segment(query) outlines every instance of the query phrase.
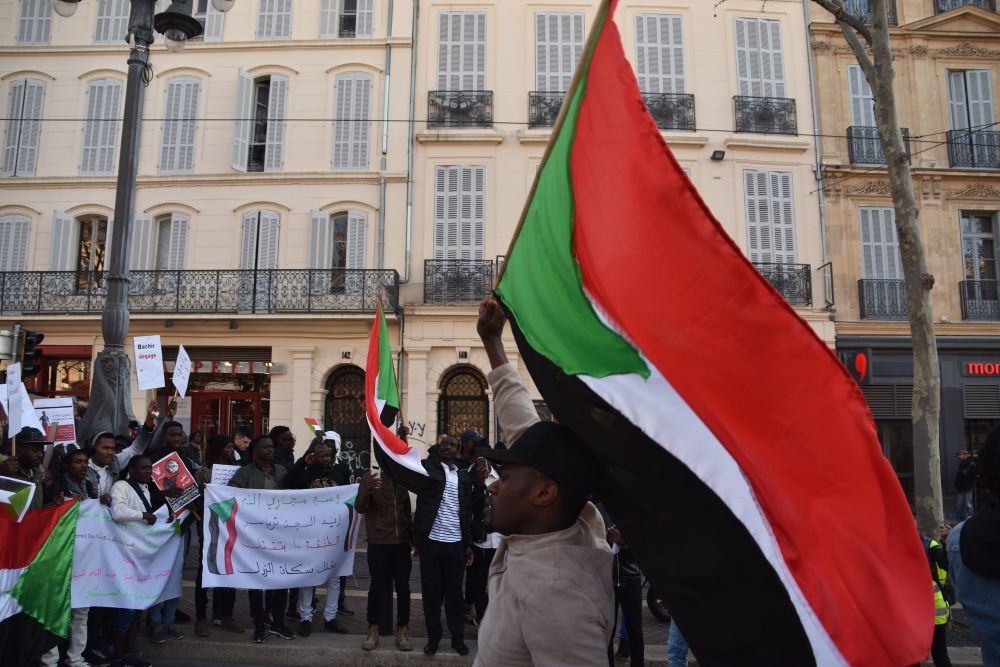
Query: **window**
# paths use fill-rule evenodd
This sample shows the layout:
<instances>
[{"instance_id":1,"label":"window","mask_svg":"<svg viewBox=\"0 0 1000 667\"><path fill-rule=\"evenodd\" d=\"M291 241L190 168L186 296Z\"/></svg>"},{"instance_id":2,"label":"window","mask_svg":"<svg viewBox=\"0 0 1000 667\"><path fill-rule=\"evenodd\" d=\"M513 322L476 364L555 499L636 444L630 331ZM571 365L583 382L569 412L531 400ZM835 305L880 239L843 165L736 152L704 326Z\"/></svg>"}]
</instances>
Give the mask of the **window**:
<instances>
[{"instance_id":1,"label":"window","mask_svg":"<svg viewBox=\"0 0 1000 667\"><path fill-rule=\"evenodd\" d=\"M254 79L243 69L238 71L234 133L232 152L232 165L234 169L245 172L280 171L283 166L283 141L285 129L285 112L289 77L275 74Z\"/></svg>"},{"instance_id":2,"label":"window","mask_svg":"<svg viewBox=\"0 0 1000 667\"><path fill-rule=\"evenodd\" d=\"M196 121L200 90L200 80L189 77L178 77L169 80L166 85L164 120L162 127L159 166L160 173L184 173L193 171L194 165L195 141L197 125Z\"/></svg>"},{"instance_id":3,"label":"window","mask_svg":"<svg viewBox=\"0 0 1000 667\"><path fill-rule=\"evenodd\" d=\"M365 269L367 253L367 216L364 212L352 210L332 215L317 211L311 211L310 268L314 270L311 276L311 289L312 293L335 292L343 292L345 287L352 288L361 288L364 281L357 276L347 274L345 269Z\"/></svg>"},{"instance_id":4,"label":"window","mask_svg":"<svg viewBox=\"0 0 1000 667\"><path fill-rule=\"evenodd\" d=\"M113 223L110 219L102 216L86 216L77 220L77 229L78 235L76 269L76 287L78 292L87 292L91 286L99 286L103 284L103 272L107 270L107 256L110 249L112 227Z\"/></svg>"},{"instance_id":5,"label":"window","mask_svg":"<svg viewBox=\"0 0 1000 667\"><path fill-rule=\"evenodd\" d=\"M282 39L289 38L291 33L292 5L292 0L260 0L256 34L257 39Z\"/></svg>"},{"instance_id":6,"label":"window","mask_svg":"<svg viewBox=\"0 0 1000 667\"><path fill-rule=\"evenodd\" d=\"M89 84L86 96L86 117L84 125L83 146L80 168L82 174L110 174L114 172L118 132L121 116L122 85L120 81L111 79L96 79Z\"/></svg>"},{"instance_id":7,"label":"window","mask_svg":"<svg viewBox=\"0 0 1000 667\"><path fill-rule=\"evenodd\" d=\"M125 41L127 37L130 6L129 0L97 0L97 18L94 35L94 41L98 43L112 43Z\"/></svg>"},{"instance_id":8,"label":"window","mask_svg":"<svg viewBox=\"0 0 1000 667\"><path fill-rule=\"evenodd\" d=\"M30 176L36 173L38 150L40 142L45 83L36 79L22 79L13 82L10 87L6 128L4 141L2 176Z\"/></svg>"},{"instance_id":9,"label":"window","mask_svg":"<svg viewBox=\"0 0 1000 667\"><path fill-rule=\"evenodd\" d=\"M851 105L852 121L852 126L876 127L874 108L874 97L867 80L860 66L856 65L848 65L848 81Z\"/></svg>"},{"instance_id":10,"label":"window","mask_svg":"<svg viewBox=\"0 0 1000 667\"><path fill-rule=\"evenodd\" d=\"M893 208L862 208L859 210L861 229L862 252L864 279L880 279L901 280L903 279Z\"/></svg>"},{"instance_id":11,"label":"window","mask_svg":"<svg viewBox=\"0 0 1000 667\"><path fill-rule=\"evenodd\" d=\"M239 310L270 312L273 301L273 295L278 279L273 270L278 267L278 245L280 226L280 214L274 211L264 210L255 210L244 213L242 227L240 267L241 269Z\"/></svg>"},{"instance_id":12,"label":"window","mask_svg":"<svg viewBox=\"0 0 1000 667\"><path fill-rule=\"evenodd\" d=\"M775 20L744 18L735 18L738 85L738 95L743 96L781 98L786 96L781 38L780 33L780 22Z\"/></svg>"},{"instance_id":13,"label":"window","mask_svg":"<svg viewBox=\"0 0 1000 667\"><path fill-rule=\"evenodd\" d=\"M27 215L16 214L0 215L0 272L19 271L25 271L30 233L30 219Z\"/></svg>"},{"instance_id":14,"label":"window","mask_svg":"<svg viewBox=\"0 0 1000 667\"><path fill-rule=\"evenodd\" d=\"M796 263L796 244L793 209L792 174L788 172L777 172L745 170L744 175L749 256L752 263Z\"/></svg>"},{"instance_id":15,"label":"window","mask_svg":"<svg viewBox=\"0 0 1000 667\"><path fill-rule=\"evenodd\" d=\"M320 32L320 37L336 37L347 38L372 36L373 30L374 0L322 0Z\"/></svg>"},{"instance_id":16,"label":"window","mask_svg":"<svg viewBox=\"0 0 1000 667\"><path fill-rule=\"evenodd\" d=\"M52 6L50 0L20 0L21 9L17 37L17 44L49 44L51 36Z\"/></svg>"},{"instance_id":17,"label":"window","mask_svg":"<svg viewBox=\"0 0 1000 667\"><path fill-rule=\"evenodd\" d=\"M138 214L132 224L130 254L130 269L134 271L178 271L185 270L187 241L189 228L189 217L184 213L172 212L158 217L154 220L150 215Z\"/></svg>"},{"instance_id":18,"label":"window","mask_svg":"<svg viewBox=\"0 0 1000 667\"><path fill-rule=\"evenodd\" d=\"M193 12L193 17L201 23L204 29L204 34L194 39L206 41L221 41L223 36L224 21L225 13L215 9L210 0L195 0L195 6Z\"/></svg>"},{"instance_id":19,"label":"window","mask_svg":"<svg viewBox=\"0 0 1000 667\"><path fill-rule=\"evenodd\" d=\"M966 280L975 281L994 281L998 280L997 265L997 252L995 240L995 217L994 213L974 212L961 212L961 226L964 268Z\"/></svg>"},{"instance_id":20,"label":"window","mask_svg":"<svg viewBox=\"0 0 1000 667\"><path fill-rule=\"evenodd\" d=\"M332 169L367 170L369 164L370 106L372 79L368 74L346 74L338 77L335 84L335 110Z\"/></svg>"},{"instance_id":21,"label":"window","mask_svg":"<svg viewBox=\"0 0 1000 667\"><path fill-rule=\"evenodd\" d=\"M951 153L953 166L964 166L1000 168L1000 136L995 121L991 74L991 70L967 70L963 71L948 71L950 117L955 136L949 135L950 142L949 149Z\"/></svg>"},{"instance_id":22,"label":"window","mask_svg":"<svg viewBox=\"0 0 1000 667\"><path fill-rule=\"evenodd\" d=\"M438 90L453 91L478 92L485 89L486 28L486 12L441 12L439 19Z\"/></svg>"},{"instance_id":23,"label":"window","mask_svg":"<svg viewBox=\"0 0 1000 667\"><path fill-rule=\"evenodd\" d=\"M682 17L678 15L654 14L638 14L636 18L636 33L637 53L636 66L640 90L645 93L685 94L684 60L682 29Z\"/></svg>"},{"instance_id":24,"label":"window","mask_svg":"<svg viewBox=\"0 0 1000 667\"><path fill-rule=\"evenodd\" d=\"M539 13L535 14L536 82L536 90L542 92L567 92L583 49L584 39L584 15L580 13Z\"/></svg>"},{"instance_id":25,"label":"window","mask_svg":"<svg viewBox=\"0 0 1000 667\"><path fill-rule=\"evenodd\" d=\"M485 167L476 165L449 166L436 166L435 180L434 227L434 259L444 259L483 260L485 253Z\"/></svg>"}]
</instances>

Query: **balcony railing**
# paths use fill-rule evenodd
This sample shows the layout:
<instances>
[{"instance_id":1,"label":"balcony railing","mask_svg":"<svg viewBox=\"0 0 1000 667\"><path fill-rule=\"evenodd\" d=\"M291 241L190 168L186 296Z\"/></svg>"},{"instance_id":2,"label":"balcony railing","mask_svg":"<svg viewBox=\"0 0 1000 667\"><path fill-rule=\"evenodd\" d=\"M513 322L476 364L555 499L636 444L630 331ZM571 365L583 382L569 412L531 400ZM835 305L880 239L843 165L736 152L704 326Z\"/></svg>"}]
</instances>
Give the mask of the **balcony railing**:
<instances>
[{"instance_id":1,"label":"balcony railing","mask_svg":"<svg viewBox=\"0 0 1000 667\"><path fill-rule=\"evenodd\" d=\"M478 303L489 293L493 286L494 261L487 260L434 259L436 260L425 260L424 301L429 304L445 304Z\"/></svg>"},{"instance_id":2,"label":"balcony railing","mask_svg":"<svg viewBox=\"0 0 1000 667\"><path fill-rule=\"evenodd\" d=\"M908 319L908 311L904 281L900 279L862 279L858 281L859 291L860 314L863 319L891 321L904 320Z\"/></svg>"},{"instance_id":3,"label":"balcony railing","mask_svg":"<svg viewBox=\"0 0 1000 667\"><path fill-rule=\"evenodd\" d=\"M939 14L966 6L974 6L989 11L996 12L996 0L935 0L935 13Z\"/></svg>"},{"instance_id":4,"label":"balcony railing","mask_svg":"<svg viewBox=\"0 0 1000 667\"><path fill-rule=\"evenodd\" d=\"M356 37L357 27L357 15L352 13L345 13L340 16L338 33L341 38L352 38Z\"/></svg>"},{"instance_id":5,"label":"balcony railing","mask_svg":"<svg viewBox=\"0 0 1000 667\"><path fill-rule=\"evenodd\" d=\"M695 105L694 95L690 94L643 93L643 98L658 127L662 130L695 130L696 126Z\"/></svg>"},{"instance_id":6,"label":"balcony railing","mask_svg":"<svg viewBox=\"0 0 1000 667\"><path fill-rule=\"evenodd\" d=\"M965 129L949 131L947 136L948 140L950 166L957 167L995 169L1000 169L1000 131L974 131Z\"/></svg>"},{"instance_id":7,"label":"balcony railing","mask_svg":"<svg viewBox=\"0 0 1000 667\"><path fill-rule=\"evenodd\" d=\"M553 127L558 117L565 95L565 91L552 92L544 91L530 91L528 95L528 123L530 128L536 128Z\"/></svg>"},{"instance_id":8,"label":"balcony railing","mask_svg":"<svg viewBox=\"0 0 1000 667\"><path fill-rule=\"evenodd\" d=\"M881 140L878 132L878 128L866 126L850 126L847 130L849 160L851 164L880 165L886 164L886 159ZM911 154L909 128L901 128L906 152L908 156Z\"/></svg>"},{"instance_id":9,"label":"balcony railing","mask_svg":"<svg viewBox=\"0 0 1000 667\"><path fill-rule=\"evenodd\" d=\"M872 17L871 4L871 0L845 0L844 5L845 11L859 19L870 26ZM895 0L889 0L887 4L888 21L890 26L898 26L898 20Z\"/></svg>"},{"instance_id":10,"label":"balcony railing","mask_svg":"<svg viewBox=\"0 0 1000 667\"><path fill-rule=\"evenodd\" d=\"M328 270L258 270L133 271L130 275L129 310L133 313L329 313L374 312L380 291L388 309L395 311L398 307L399 277L395 270L332 269ZM70 272L1 272L0 277L0 313L100 313L104 306L107 294L107 274Z\"/></svg>"},{"instance_id":11,"label":"balcony railing","mask_svg":"<svg viewBox=\"0 0 1000 667\"><path fill-rule=\"evenodd\" d=\"M805 264L777 263L761 263L755 262L754 264L757 269L784 297L792 306L812 306L812 290L811 265Z\"/></svg>"},{"instance_id":12,"label":"balcony railing","mask_svg":"<svg viewBox=\"0 0 1000 667\"><path fill-rule=\"evenodd\" d=\"M493 122L493 91L429 91L428 96L428 111L427 124L429 128L452 127L491 127Z\"/></svg>"},{"instance_id":13,"label":"balcony railing","mask_svg":"<svg viewBox=\"0 0 1000 667\"><path fill-rule=\"evenodd\" d=\"M782 134L793 135L797 134L796 103L794 99L765 97L735 96L734 100L735 118L735 131L745 133Z\"/></svg>"},{"instance_id":14,"label":"balcony railing","mask_svg":"<svg viewBox=\"0 0 1000 667\"><path fill-rule=\"evenodd\" d=\"M994 280L967 280L960 283L960 293L963 319L971 320L1000 321L1000 281Z\"/></svg>"}]
</instances>

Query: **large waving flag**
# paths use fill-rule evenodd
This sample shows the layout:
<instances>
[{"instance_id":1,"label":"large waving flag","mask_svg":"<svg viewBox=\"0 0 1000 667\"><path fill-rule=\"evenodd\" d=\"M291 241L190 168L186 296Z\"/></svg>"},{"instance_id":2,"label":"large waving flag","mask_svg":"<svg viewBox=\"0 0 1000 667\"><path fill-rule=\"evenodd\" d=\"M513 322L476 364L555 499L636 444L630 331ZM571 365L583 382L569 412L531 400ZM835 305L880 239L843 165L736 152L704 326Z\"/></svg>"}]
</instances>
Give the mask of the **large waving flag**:
<instances>
[{"instance_id":1,"label":"large waving flag","mask_svg":"<svg viewBox=\"0 0 1000 667\"><path fill-rule=\"evenodd\" d=\"M381 468L397 482L414 491L429 489L435 485L421 464L419 452L397 436L392 429L400 410L399 392L395 374L392 351L381 301L378 306L371 335L366 366L365 399L367 421L375 441L374 454Z\"/></svg>"},{"instance_id":2,"label":"large waving flag","mask_svg":"<svg viewBox=\"0 0 1000 667\"><path fill-rule=\"evenodd\" d=\"M833 354L753 267L715 219L677 163L645 107L613 19L616 0L604 0L507 260L497 293L510 318L520 352L538 388L559 420L582 436L606 468L600 495L703 665L913 665L927 658L933 629L933 600L926 562L904 494L883 455L863 395Z\"/></svg>"}]
</instances>

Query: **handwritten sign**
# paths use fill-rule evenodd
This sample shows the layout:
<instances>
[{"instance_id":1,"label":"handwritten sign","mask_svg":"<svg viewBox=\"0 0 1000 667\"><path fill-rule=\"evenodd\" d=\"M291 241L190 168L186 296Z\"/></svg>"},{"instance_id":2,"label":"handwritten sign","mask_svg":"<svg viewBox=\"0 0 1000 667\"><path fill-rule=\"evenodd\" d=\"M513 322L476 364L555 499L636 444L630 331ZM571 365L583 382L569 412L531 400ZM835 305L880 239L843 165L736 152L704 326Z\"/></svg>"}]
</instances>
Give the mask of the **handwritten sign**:
<instances>
[{"instance_id":1,"label":"handwritten sign","mask_svg":"<svg viewBox=\"0 0 1000 667\"><path fill-rule=\"evenodd\" d=\"M71 588L73 608L97 606L113 608L145 609L159 602L180 597L183 559L182 540L173 523L167 521L168 512L165 505L156 512L157 520L153 525L140 521L117 523L112 520L109 509L96 500L86 500L81 503L77 522Z\"/></svg>"},{"instance_id":2,"label":"handwritten sign","mask_svg":"<svg viewBox=\"0 0 1000 667\"><path fill-rule=\"evenodd\" d=\"M213 464L211 470L211 478L210 483L217 485L224 486L228 485L230 480L233 476L241 467L237 465L233 465Z\"/></svg>"},{"instance_id":3,"label":"handwritten sign","mask_svg":"<svg viewBox=\"0 0 1000 667\"><path fill-rule=\"evenodd\" d=\"M173 372L172 381L177 391L181 397L185 398L192 370L192 361L182 344L179 348Z\"/></svg>"},{"instance_id":4,"label":"handwritten sign","mask_svg":"<svg viewBox=\"0 0 1000 667\"><path fill-rule=\"evenodd\" d=\"M165 386L162 350L160 336L154 335L152 336L141 336L134 337L134 350L137 380L139 390L146 390L160 388Z\"/></svg>"},{"instance_id":5,"label":"handwritten sign","mask_svg":"<svg viewBox=\"0 0 1000 667\"><path fill-rule=\"evenodd\" d=\"M181 495L174 497L166 497L167 502L176 514L183 508L198 498L200 494L198 487L192 475L177 452L172 452L152 465L152 480L161 491L176 488L182 491Z\"/></svg>"},{"instance_id":6,"label":"handwritten sign","mask_svg":"<svg viewBox=\"0 0 1000 667\"><path fill-rule=\"evenodd\" d=\"M48 440L58 445L64 445L76 443L76 430L73 398L65 397L63 398L53 398L37 399L34 403L34 410L40 424Z\"/></svg>"},{"instance_id":7,"label":"handwritten sign","mask_svg":"<svg viewBox=\"0 0 1000 667\"><path fill-rule=\"evenodd\" d=\"M322 585L332 576L345 576L353 572L359 516L353 507L359 485L351 485L293 491L278 491L227 487L209 484L205 491L204 535L212 537L203 542L203 586L208 587L228 587L252 589L278 589Z\"/></svg>"},{"instance_id":8,"label":"handwritten sign","mask_svg":"<svg viewBox=\"0 0 1000 667\"><path fill-rule=\"evenodd\" d=\"M41 431L44 430L36 414L27 392L22 384L16 395L14 405L20 405L19 411L21 423L18 429L28 426L35 428ZM0 405L2 405L4 411L9 417L11 412L9 401L7 385L0 384ZM16 435L16 431L12 429L9 432Z\"/></svg>"},{"instance_id":9,"label":"handwritten sign","mask_svg":"<svg viewBox=\"0 0 1000 667\"><path fill-rule=\"evenodd\" d=\"M22 428L22 418L21 411L17 408L21 403L21 394L23 390L21 379L21 363L14 363L7 366L6 372L7 372L6 378L8 399L8 403L14 406L14 410L8 410L8 432L11 436L15 436Z\"/></svg>"}]
</instances>

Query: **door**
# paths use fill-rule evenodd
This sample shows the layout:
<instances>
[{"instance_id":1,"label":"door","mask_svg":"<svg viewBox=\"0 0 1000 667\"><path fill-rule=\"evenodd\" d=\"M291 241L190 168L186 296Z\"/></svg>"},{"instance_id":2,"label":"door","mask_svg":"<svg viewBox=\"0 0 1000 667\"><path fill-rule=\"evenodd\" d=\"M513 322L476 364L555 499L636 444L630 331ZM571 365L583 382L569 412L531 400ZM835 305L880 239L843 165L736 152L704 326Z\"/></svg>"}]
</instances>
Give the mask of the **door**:
<instances>
[{"instance_id":1,"label":"door","mask_svg":"<svg viewBox=\"0 0 1000 667\"><path fill-rule=\"evenodd\" d=\"M191 431L201 431L206 442L209 437L220 433L230 435L239 427L246 427L254 434L261 434L261 395L254 393L199 392L192 394Z\"/></svg>"},{"instance_id":2,"label":"door","mask_svg":"<svg viewBox=\"0 0 1000 667\"><path fill-rule=\"evenodd\" d=\"M912 422L903 420L896 420L886 421L880 420L876 423L879 437L884 454L892 466L911 506L914 502L914 476Z\"/></svg>"},{"instance_id":3,"label":"door","mask_svg":"<svg viewBox=\"0 0 1000 667\"><path fill-rule=\"evenodd\" d=\"M265 210L253 210L244 215L242 229L240 270L240 300L239 307L240 311L265 312L273 312L275 305L278 276L276 270L278 266L278 248L280 225L280 216L277 212Z\"/></svg>"},{"instance_id":4,"label":"door","mask_svg":"<svg viewBox=\"0 0 1000 667\"><path fill-rule=\"evenodd\" d=\"M336 431L341 437L341 446L337 456L338 461L346 463L351 470L352 482L356 480L370 465L370 452L371 434L367 421L364 404L365 374L363 370L354 366L342 366L332 373L326 383L327 394L324 418L324 427Z\"/></svg>"},{"instance_id":5,"label":"door","mask_svg":"<svg viewBox=\"0 0 1000 667\"><path fill-rule=\"evenodd\" d=\"M968 146L968 159L962 159L963 166L984 167L994 167L1000 160L1000 134L996 133L991 75L991 70L964 70L948 72L948 88L952 130L966 130L953 139Z\"/></svg>"},{"instance_id":6,"label":"door","mask_svg":"<svg viewBox=\"0 0 1000 667\"><path fill-rule=\"evenodd\" d=\"M966 281L967 298L981 303L998 301L997 276L997 256L995 240L994 213L962 212L961 217L962 247Z\"/></svg>"}]
</instances>

